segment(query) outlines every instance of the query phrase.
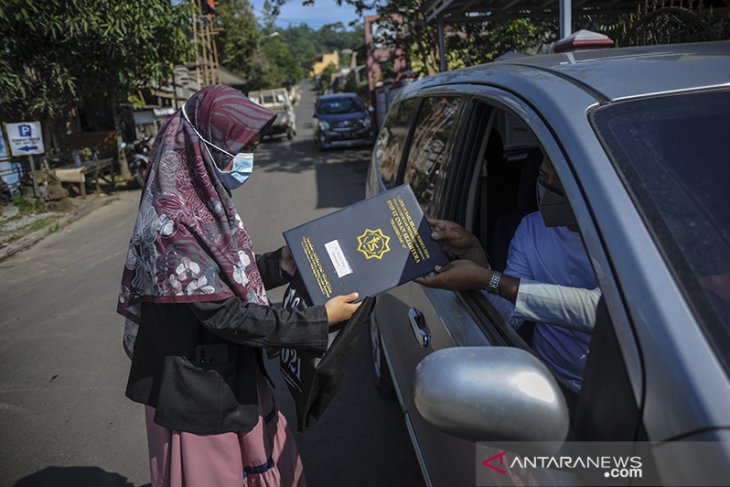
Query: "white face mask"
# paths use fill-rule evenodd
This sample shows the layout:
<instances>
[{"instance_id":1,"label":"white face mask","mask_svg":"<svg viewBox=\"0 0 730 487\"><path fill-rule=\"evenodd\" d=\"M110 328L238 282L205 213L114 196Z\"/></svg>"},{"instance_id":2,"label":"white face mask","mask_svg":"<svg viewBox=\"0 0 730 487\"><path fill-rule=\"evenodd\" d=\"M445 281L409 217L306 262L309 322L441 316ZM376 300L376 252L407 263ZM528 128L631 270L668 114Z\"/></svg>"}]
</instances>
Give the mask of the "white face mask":
<instances>
[{"instance_id":1,"label":"white face mask","mask_svg":"<svg viewBox=\"0 0 730 487\"><path fill-rule=\"evenodd\" d=\"M225 188L232 190L236 189L243 185L252 174L254 159L254 153L239 153L234 155L206 140L197 130L188 117L185 108L183 104L182 112L185 119L190 125L199 138L208 146L212 147L229 156L233 159L233 165L230 171L224 171L218 168L217 164L213 163L214 168L217 176Z\"/></svg>"}]
</instances>

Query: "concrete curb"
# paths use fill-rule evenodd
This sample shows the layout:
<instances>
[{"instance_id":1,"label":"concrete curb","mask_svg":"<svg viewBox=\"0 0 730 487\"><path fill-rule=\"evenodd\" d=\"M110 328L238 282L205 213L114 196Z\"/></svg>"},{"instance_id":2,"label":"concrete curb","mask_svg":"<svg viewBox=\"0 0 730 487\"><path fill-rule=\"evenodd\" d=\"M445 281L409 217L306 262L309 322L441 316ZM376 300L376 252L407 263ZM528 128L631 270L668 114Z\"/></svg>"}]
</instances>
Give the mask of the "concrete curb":
<instances>
[{"instance_id":1,"label":"concrete curb","mask_svg":"<svg viewBox=\"0 0 730 487\"><path fill-rule=\"evenodd\" d=\"M119 199L116 195L102 198L96 196L87 199L90 200L81 204L69 213L62 216L56 221L57 225L57 229L52 232L51 228L53 224L48 225L13 242L4 247L0 248L0 262L19 252L27 249L44 238L48 235L56 232L95 210Z\"/></svg>"}]
</instances>

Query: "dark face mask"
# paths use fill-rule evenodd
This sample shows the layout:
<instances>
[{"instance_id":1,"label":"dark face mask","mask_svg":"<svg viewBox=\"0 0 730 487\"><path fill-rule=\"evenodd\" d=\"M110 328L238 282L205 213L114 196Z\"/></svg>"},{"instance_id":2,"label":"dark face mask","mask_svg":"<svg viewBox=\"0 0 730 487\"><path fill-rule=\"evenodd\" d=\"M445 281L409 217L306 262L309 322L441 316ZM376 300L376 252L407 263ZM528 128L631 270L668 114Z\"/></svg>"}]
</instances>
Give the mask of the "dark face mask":
<instances>
[{"instance_id":1,"label":"dark face mask","mask_svg":"<svg viewBox=\"0 0 730 487\"><path fill-rule=\"evenodd\" d=\"M575 217L567 199L560 189L545 184L538 180L536 189L537 191L537 201L540 212L546 227L556 227L569 226L576 223Z\"/></svg>"}]
</instances>

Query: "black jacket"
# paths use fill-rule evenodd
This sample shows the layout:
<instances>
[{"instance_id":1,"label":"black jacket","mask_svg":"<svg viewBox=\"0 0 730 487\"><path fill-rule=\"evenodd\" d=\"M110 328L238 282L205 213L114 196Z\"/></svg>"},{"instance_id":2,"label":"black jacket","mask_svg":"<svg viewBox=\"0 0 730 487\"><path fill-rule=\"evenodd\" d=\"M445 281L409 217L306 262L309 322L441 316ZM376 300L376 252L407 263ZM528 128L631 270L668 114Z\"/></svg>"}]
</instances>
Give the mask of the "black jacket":
<instances>
[{"instance_id":1,"label":"black jacket","mask_svg":"<svg viewBox=\"0 0 730 487\"><path fill-rule=\"evenodd\" d=\"M263 370L261 347L303 348L320 351L326 350L328 334L327 314L322 305L301 310L291 309L276 309L266 306L244 303L238 297L218 302L175 304L144 303L142 307L142 319L136 340L126 392L130 399L156 408L155 422L170 429L198 434L250 431L258 420L258 402L256 384L256 366ZM267 290L288 282L279 270L280 250L257 258L257 263ZM214 364L200 362L195 349L203 344L205 350L218 350L218 362Z\"/></svg>"}]
</instances>

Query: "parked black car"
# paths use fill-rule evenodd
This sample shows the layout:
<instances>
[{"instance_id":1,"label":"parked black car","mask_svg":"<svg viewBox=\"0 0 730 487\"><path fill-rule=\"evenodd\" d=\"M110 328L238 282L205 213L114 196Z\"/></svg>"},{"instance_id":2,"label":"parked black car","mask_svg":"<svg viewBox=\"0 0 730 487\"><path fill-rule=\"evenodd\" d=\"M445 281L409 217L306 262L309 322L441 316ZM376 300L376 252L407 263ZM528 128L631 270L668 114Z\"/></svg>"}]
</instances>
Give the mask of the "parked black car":
<instances>
[{"instance_id":1,"label":"parked black car","mask_svg":"<svg viewBox=\"0 0 730 487\"><path fill-rule=\"evenodd\" d=\"M355 93L340 93L321 96L315 105L314 119L314 141L319 150L342 147L368 146L373 144L375 133L368 111Z\"/></svg>"}]
</instances>

